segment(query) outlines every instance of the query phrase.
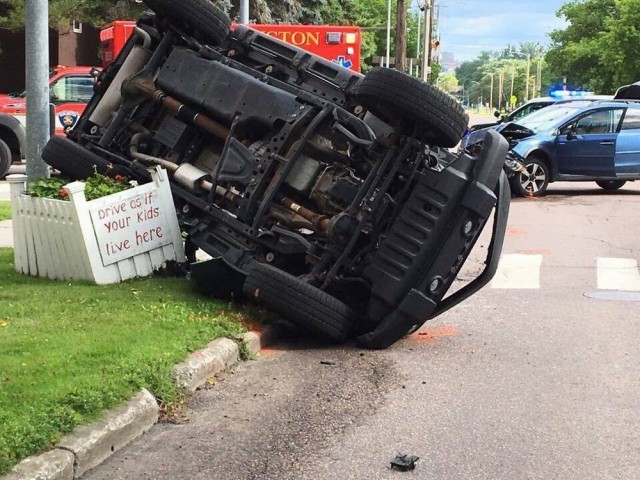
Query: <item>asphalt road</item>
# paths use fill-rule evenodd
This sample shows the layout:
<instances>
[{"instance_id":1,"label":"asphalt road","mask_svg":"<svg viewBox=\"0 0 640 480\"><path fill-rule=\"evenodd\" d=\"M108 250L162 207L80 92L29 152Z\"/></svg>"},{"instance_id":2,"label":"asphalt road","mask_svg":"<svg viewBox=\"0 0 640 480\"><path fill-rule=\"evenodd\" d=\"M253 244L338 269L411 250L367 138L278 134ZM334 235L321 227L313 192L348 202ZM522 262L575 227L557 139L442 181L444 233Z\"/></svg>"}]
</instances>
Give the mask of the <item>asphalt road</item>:
<instances>
[{"instance_id":1,"label":"asphalt road","mask_svg":"<svg viewBox=\"0 0 640 480\"><path fill-rule=\"evenodd\" d=\"M196 393L187 411L188 421L182 424L161 424L83 478L90 480L137 479L337 479L392 479L400 477L427 479L638 479L640 474L640 355L640 275L637 264L640 254L640 185L632 183L616 193L606 193L591 183L551 185L548 196L538 199L516 199L512 202L509 228L500 269L493 284L386 351L372 352L346 346L328 348L295 339L287 339L219 380L213 387ZM415 471L403 474L389 470L389 460L399 452L420 456ZM461 275L462 281L479 269L484 238ZM625 298L610 292L626 288Z\"/></svg>"}]
</instances>

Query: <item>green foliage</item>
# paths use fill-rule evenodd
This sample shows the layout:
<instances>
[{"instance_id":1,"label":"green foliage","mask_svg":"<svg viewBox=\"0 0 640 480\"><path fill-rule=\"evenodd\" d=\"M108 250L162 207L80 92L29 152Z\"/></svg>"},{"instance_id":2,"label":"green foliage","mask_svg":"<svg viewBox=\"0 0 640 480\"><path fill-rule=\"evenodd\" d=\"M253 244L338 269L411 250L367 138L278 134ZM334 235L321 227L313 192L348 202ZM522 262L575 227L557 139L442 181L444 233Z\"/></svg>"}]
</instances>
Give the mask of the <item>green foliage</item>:
<instances>
[{"instance_id":1,"label":"green foliage","mask_svg":"<svg viewBox=\"0 0 640 480\"><path fill-rule=\"evenodd\" d=\"M116 193L129 189L131 186L128 182L128 178L118 175L113 178L98 174L95 174L85 180L85 196L87 200L91 200Z\"/></svg>"},{"instance_id":2,"label":"green foliage","mask_svg":"<svg viewBox=\"0 0 640 480\"><path fill-rule=\"evenodd\" d=\"M488 103L493 99L493 108L503 107L508 104L512 93L517 99L519 105L527 100L544 94L552 84L550 74L543 57L543 47L538 43L524 42L517 47L510 45L498 52L482 52L475 60L464 62L456 71L456 76L464 91L465 101L471 104ZM499 80L502 75L503 81L502 93L499 88ZM538 65L542 75L537 79ZM493 77L493 93L490 91Z\"/></svg>"},{"instance_id":3,"label":"green foliage","mask_svg":"<svg viewBox=\"0 0 640 480\"><path fill-rule=\"evenodd\" d=\"M453 94L457 93L460 87L457 79L454 73L447 73L447 74L440 76L438 80L438 87L448 93Z\"/></svg>"},{"instance_id":4,"label":"green foliage","mask_svg":"<svg viewBox=\"0 0 640 480\"><path fill-rule=\"evenodd\" d=\"M203 298L192 290L183 278L157 277L104 286L91 285L84 282L60 282L16 274L11 249L0 249L0 476L26 456L47 450L76 426L97 419L103 411L123 403L142 388L147 388L168 408L184 399L184 393L177 389L171 377L171 367L184 360L189 353L203 347L214 338L238 336L245 331L246 315L253 315L228 304Z\"/></svg>"},{"instance_id":5,"label":"green foliage","mask_svg":"<svg viewBox=\"0 0 640 480\"><path fill-rule=\"evenodd\" d=\"M50 178L44 178L28 183L27 192L30 196L42 198L62 199L63 198L60 194L63 186L70 182L69 180L58 177L54 177Z\"/></svg>"},{"instance_id":6,"label":"green foliage","mask_svg":"<svg viewBox=\"0 0 640 480\"><path fill-rule=\"evenodd\" d=\"M612 94L619 86L637 81L640 68L640 58L637 54L637 49L640 42L640 2L636 0L572 0L562 6L557 14L566 17L568 26L564 29L551 32L552 45L547 54L546 59L555 78L559 83L565 76L569 85L575 88L580 87L604 94Z\"/></svg>"},{"instance_id":7,"label":"green foliage","mask_svg":"<svg viewBox=\"0 0 640 480\"><path fill-rule=\"evenodd\" d=\"M68 28L73 20L83 22L98 27L116 19L129 19L136 18L144 10L145 6L132 0L119 0L115 2L111 0L49 0L49 24L51 28ZM0 0L0 27L12 30L22 30L25 25L25 0Z\"/></svg>"},{"instance_id":8,"label":"green foliage","mask_svg":"<svg viewBox=\"0 0 640 480\"><path fill-rule=\"evenodd\" d=\"M131 188L127 178L119 175L117 175L113 178L96 173L84 181L85 185L85 197L88 201L105 196L120 192ZM28 184L27 192L30 196L63 200L68 200L68 196L63 187L72 181L61 177L53 177L51 178L43 178Z\"/></svg>"},{"instance_id":9,"label":"green foliage","mask_svg":"<svg viewBox=\"0 0 640 480\"><path fill-rule=\"evenodd\" d=\"M0 221L5 220L11 219L12 212L11 211L11 206L10 202L4 201L0 201Z\"/></svg>"}]
</instances>

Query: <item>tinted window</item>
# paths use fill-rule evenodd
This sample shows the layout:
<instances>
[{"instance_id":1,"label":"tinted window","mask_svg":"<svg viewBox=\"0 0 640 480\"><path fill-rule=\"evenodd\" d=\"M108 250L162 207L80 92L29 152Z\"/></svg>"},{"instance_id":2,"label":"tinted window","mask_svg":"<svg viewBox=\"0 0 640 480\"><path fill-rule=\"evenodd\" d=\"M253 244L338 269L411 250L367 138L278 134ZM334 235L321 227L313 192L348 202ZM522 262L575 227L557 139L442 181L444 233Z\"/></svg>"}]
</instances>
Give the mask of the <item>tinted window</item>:
<instances>
[{"instance_id":1,"label":"tinted window","mask_svg":"<svg viewBox=\"0 0 640 480\"><path fill-rule=\"evenodd\" d=\"M93 93L94 79L90 76L66 76L57 80L51 87L51 98L53 102L78 102L85 103L89 101Z\"/></svg>"},{"instance_id":2,"label":"tinted window","mask_svg":"<svg viewBox=\"0 0 640 480\"><path fill-rule=\"evenodd\" d=\"M574 131L577 134L591 134L614 133L616 132L619 124L623 109L619 108L620 109L608 109L593 111L577 120L575 124Z\"/></svg>"},{"instance_id":3,"label":"tinted window","mask_svg":"<svg viewBox=\"0 0 640 480\"><path fill-rule=\"evenodd\" d=\"M622 130L631 130L640 129L640 109L635 109L629 108L626 113L622 125Z\"/></svg>"}]
</instances>

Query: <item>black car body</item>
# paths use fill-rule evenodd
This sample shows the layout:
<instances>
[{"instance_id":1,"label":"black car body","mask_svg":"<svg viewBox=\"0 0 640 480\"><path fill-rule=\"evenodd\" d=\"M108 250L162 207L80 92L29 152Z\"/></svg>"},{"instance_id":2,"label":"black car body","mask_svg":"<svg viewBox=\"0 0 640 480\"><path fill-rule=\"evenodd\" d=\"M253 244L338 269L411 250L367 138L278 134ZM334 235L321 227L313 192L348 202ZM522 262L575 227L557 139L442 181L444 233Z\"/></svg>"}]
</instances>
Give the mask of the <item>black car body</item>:
<instances>
[{"instance_id":1,"label":"black car body","mask_svg":"<svg viewBox=\"0 0 640 480\"><path fill-rule=\"evenodd\" d=\"M51 139L43 155L48 163L66 174L80 179L96 170L112 174L124 174L143 182L148 179L147 166L162 165L170 174L179 221L191 259L198 247L213 257L213 261L191 265L191 278L202 288L220 295L242 295L261 303L291 322L337 342L355 337L363 347L384 348L478 290L494 275L503 240L510 196L502 168L508 145L500 135L489 132L480 156L450 153L466 129L467 119L460 106L443 92L394 70L376 68L365 77L242 25L230 31L228 17L206 0L172 1L146 0L152 10L139 19L138 28L115 62L100 75L94 97L68 138ZM445 294L494 210L493 239L484 272L472 282L445 299Z\"/></svg>"}]
</instances>

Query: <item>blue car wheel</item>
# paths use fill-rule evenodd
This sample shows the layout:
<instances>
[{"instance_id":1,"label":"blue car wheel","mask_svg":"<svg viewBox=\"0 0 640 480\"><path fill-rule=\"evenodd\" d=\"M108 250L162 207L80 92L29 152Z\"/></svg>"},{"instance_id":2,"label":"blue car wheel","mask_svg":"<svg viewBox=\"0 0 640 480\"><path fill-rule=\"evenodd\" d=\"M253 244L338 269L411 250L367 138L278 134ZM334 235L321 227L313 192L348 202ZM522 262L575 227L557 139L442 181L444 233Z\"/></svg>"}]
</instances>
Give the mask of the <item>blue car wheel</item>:
<instances>
[{"instance_id":1,"label":"blue car wheel","mask_svg":"<svg viewBox=\"0 0 640 480\"><path fill-rule=\"evenodd\" d=\"M545 193L549 183L549 170L545 162L541 159L532 155L524 161L525 171L516 174L514 184L516 191L520 196L531 197L538 197Z\"/></svg>"}]
</instances>

